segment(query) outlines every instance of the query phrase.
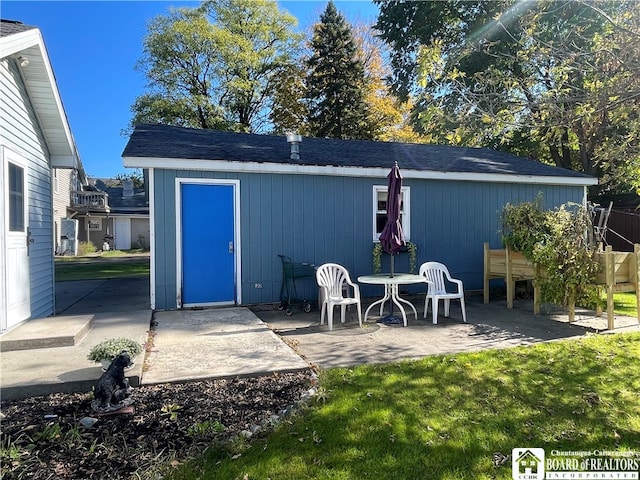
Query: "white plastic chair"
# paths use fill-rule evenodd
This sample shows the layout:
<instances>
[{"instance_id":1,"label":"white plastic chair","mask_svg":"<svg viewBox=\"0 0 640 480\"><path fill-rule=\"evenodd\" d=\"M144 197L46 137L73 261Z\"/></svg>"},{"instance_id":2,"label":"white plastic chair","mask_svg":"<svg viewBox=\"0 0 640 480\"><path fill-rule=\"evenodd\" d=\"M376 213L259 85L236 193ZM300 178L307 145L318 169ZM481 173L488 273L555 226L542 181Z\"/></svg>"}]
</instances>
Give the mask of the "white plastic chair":
<instances>
[{"instance_id":1,"label":"white plastic chair","mask_svg":"<svg viewBox=\"0 0 640 480\"><path fill-rule=\"evenodd\" d=\"M359 325L362 326L362 319L360 293L358 285L351 281L349 274L345 267L334 263L326 263L317 268L316 275L317 282L322 291L320 296L322 300L321 315L321 326L324 322L325 312L327 312L327 322L330 331L333 327L333 311L335 306L341 306L341 323L345 322L346 306L353 304L357 305ZM353 289L353 297L347 296L348 289L343 288L348 285Z\"/></svg>"},{"instance_id":2,"label":"white plastic chair","mask_svg":"<svg viewBox=\"0 0 640 480\"><path fill-rule=\"evenodd\" d=\"M460 299L463 320L466 324L466 314L463 285L462 281L457 279L453 279L445 265L437 262L427 262L422 264L419 271L420 275L425 275L428 286L425 300L424 313L424 318L427 317L428 304L430 299L432 300L432 308L433 324L437 324L438 308L440 299L444 299L444 311L445 317L449 317L450 305L451 299ZM447 292L447 281L456 286L456 292Z\"/></svg>"}]
</instances>

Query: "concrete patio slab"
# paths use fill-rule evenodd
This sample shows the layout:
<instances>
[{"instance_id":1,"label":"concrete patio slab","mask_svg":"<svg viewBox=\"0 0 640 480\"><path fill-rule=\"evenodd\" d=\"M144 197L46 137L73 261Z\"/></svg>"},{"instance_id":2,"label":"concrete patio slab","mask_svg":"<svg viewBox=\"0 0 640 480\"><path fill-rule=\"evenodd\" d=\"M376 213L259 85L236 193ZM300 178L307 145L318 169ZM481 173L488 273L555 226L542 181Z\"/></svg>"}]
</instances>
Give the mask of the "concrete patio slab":
<instances>
[{"instance_id":1,"label":"concrete patio slab","mask_svg":"<svg viewBox=\"0 0 640 480\"><path fill-rule=\"evenodd\" d=\"M151 310L119 313L100 313L90 316L91 327L84 338L77 344L70 346L1 352L0 397L3 401L23 397L48 394L54 392L89 392L102 374L101 366L88 360L87 355L93 346L106 339L116 337L127 337L143 343L146 341L152 314ZM142 358L140 357L133 368L126 373L132 386L139 386L142 375ZM54 321L49 324L53 329L58 322L75 322L73 316L49 318ZM16 328L16 332L29 323L28 322ZM86 319L88 315L81 315L80 320Z\"/></svg>"},{"instance_id":2,"label":"concrete patio slab","mask_svg":"<svg viewBox=\"0 0 640 480\"><path fill-rule=\"evenodd\" d=\"M156 312L154 319L155 326L154 347L147 359L147 367L144 373L142 384L148 384L196 380L210 378L221 378L303 370L309 367L287 344L283 342L249 309L240 307L215 309Z\"/></svg>"},{"instance_id":3,"label":"concrete patio slab","mask_svg":"<svg viewBox=\"0 0 640 480\"><path fill-rule=\"evenodd\" d=\"M255 313L276 332L309 363L321 368L328 368L369 363L383 363L405 359L414 359L437 354L450 354L496 348L505 348L580 337L606 329L606 318L596 317L594 312L579 310L576 315L577 322L569 323L564 311L534 316L532 302L516 302L513 309L507 309L503 302L497 301L484 305L480 296L469 295L466 301L468 323L463 323L459 306L452 302L450 318L439 315L437 326L432 324L430 311L427 319L423 318L423 296L407 297L418 308L418 319L410 314L407 327L377 323L375 318L371 319L360 329L354 308L350 310L345 325L334 319L334 329L330 332L326 324L321 327L319 312L303 313L286 316L283 312L272 309L260 309ZM615 323L621 327L609 332L640 331L640 326L635 318L617 317Z\"/></svg>"},{"instance_id":4,"label":"concrete patio slab","mask_svg":"<svg viewBox=\"0 0 640 480\"><path fill-rule=\"evenodd\" d=\"M93 315L78 315L76 316L65 316L41 318L32 320L17 328L10 331L0 337L0 352L46 348L52 348L77 345L84 337L91 326Z\"/></svg>"},{"instance_id":5,"label":"concrete patio slab","mask_svg":"<svg viewBox=\"0 0 640 480\"><path fill-rule=\"evenodd\" d=\"M152 323L152 347L143 370L142 360L127 374L132 385L191 381L301 370L310 367L327 368L421 358L425 356L510 347L581 337L596 332L611 333L640 331L636 318L616 316L616 330L606 331L606 317L596 317L593 312L578 309L575 322L569 323L565 312L545 310L542 315L533 315L532 302L516 301L513 309L507 309L504 301L496 299L484 306L481 296L470 294L466 297L468 323L463 323L459 306L452 303L450 319L439 316L438 326L422 316L423 296L406 296L418 309L418 319L411 314L408 319L408 327L383 325L370 318L360 329L353 307L349 312L346 324L335 319L333 332L320 323L320 311L305 313L296 308L292 317L270 305L161 312L131 308L145 303L148 298L148 278L124 281L67 282L60 294L67 297L65 315L27 322L2 336L3 340L33 335L54 337L59 331L78 332L89 322L91 328L71 346L0 352L0 396L2 400L59 392L89 392L102 373L100 368L86 359L90 347L105 339L125 336L145 342ZM364 308L376 299L364 299Z\"/></svg>"}]
</instances>

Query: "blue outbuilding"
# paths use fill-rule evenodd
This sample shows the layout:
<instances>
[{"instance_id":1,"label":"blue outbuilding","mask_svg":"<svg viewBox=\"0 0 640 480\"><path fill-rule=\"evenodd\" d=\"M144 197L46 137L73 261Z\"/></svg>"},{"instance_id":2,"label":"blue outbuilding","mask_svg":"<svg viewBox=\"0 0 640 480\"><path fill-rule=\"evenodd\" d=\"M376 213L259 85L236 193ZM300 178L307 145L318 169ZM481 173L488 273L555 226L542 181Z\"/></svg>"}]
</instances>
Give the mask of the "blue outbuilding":
<instances>
[{"instance_id":1,"label":"blue outbuilding","mask_svg":"<svg viewBox=\"0 0 640 480\"><path fill-rule=\"evenodd\" d=\"M334 262L344 265L354 278L372 272L372 250L384 225L387 173L397 161L403 174L402 220L406 238L417 246L417 265L429 260L444 262L455 277L462 279L467 290L480 290L483 284L483 243L488 241L493 249L501 247L500 216L505 204L535 200L540 192L547 209L569 202L586 204L587 187L598 182L592 177L495 150L432 145L274 136L145 124L136 126L122 154L125 167L148 169L151 234L151 306L158 311L198 306L271 303L280 301L282 274L281 253L298 262L321 263ZM307 298L313 298L316 284L311 280L300 286ZM407 255L400 253L395 270L409 269ZM363 286L363 296L377 296L375 287Z\"/></svg>"}]
</instances>

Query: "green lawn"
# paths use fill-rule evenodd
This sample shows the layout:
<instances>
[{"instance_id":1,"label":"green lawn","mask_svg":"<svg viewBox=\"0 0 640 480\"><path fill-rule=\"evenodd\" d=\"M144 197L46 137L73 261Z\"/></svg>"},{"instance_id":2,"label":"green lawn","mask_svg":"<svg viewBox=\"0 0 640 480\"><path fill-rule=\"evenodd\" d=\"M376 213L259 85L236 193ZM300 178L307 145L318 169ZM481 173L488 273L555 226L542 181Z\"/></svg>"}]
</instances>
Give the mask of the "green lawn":
<instances>
[{"instance_id":1,"label":"green lawn","mask_svg":"<svg viewBox=\"0 0 640 480\"><path fill-rule=\"evenodd\" d=\"M56 281L115 278L137 276L148 276L150 272L149 260L148 256L121 258L124 254L113 252L108 252L99 257L55 257L55 275Z\"/></svg>"},{"instance_id":2,"label":"green lawn","mask_svg":"<svg viewBox=\"0 0 640 480\"><path fill-rule=\"evenodd\" d=\"M629 316L633 317L637 317L637 308L636 295L633 293L618 293L614 295L614 312L619 315Z\"/></svg>"},{"instance_id":3,"label":"green lawn","mask_svg":"<svg viewBox=\"0 0 640 480\"><path fill-rule=\"evenodd\" d=\"M172 478L179 480L207 478L255 480L260 479L396 479L464 479L483 480L512 478L510 459L497 466L493 462L495 454L510 455L513 448L519 447L582 451L593 449L637 450L640 443L640 334L592 335L579 340L554 342L519 348L442 356L382 365L332 369L321 373L321 390L308 408L280 425L272 434L245 444L240 442L221 448L212 448L206 456L180 467Z\"/></svg>"}]
</instances>

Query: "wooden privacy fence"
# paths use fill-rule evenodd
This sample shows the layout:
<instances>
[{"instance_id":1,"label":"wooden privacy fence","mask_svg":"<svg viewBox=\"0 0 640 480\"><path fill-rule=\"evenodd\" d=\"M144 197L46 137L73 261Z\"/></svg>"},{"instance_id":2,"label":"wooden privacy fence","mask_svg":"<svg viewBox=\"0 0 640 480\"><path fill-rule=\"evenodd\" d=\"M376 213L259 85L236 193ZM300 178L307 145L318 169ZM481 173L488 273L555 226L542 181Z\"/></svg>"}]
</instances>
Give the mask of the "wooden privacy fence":
<instances>
[{"instance_id":1,"label":"wooden privacy fence","mask_svg":"<svg viewBox=\"0 0 640 480\"><path fill-rule=\"evenodd\" d=\"M636 305L638 313L638 320L640 324L640 245L636 244L633 252L617 252L608 247L604 250L596 253L595 258L600 265L600 270L596 278L596 286L600 292L605 291L607 298L607 321L608 329L614 329L614 305L613 294L620 292L634 292L636 296ZM533 280L534 292L534 314L538 314L540 310L540 291L535 281L536 269L540 268L526 259L522 253L513 251L509 249L501 249L489 250L489 243L484 243L484 303L489 303L489 280L494 279L505 279L507 291L507 308L513 308L513 302L515 295L515 281ZM569 304L569 321L575 321L575 304ZM598 304L596 315L601 315L601 308Z\"/></svg>"}]
</instances>

